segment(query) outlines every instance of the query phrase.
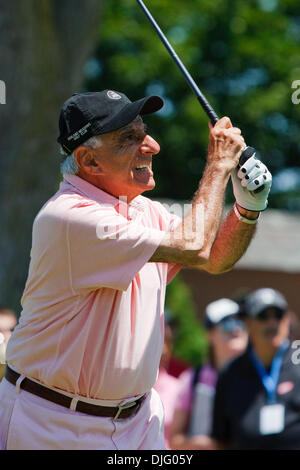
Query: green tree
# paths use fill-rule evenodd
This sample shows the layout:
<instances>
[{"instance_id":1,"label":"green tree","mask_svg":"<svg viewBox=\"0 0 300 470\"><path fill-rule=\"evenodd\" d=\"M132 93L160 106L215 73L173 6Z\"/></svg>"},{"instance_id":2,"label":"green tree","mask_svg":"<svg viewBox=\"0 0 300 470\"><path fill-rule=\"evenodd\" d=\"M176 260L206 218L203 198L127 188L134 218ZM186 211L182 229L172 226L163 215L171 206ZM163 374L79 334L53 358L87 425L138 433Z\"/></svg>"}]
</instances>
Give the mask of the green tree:
<instances>
[{"instance_id":1,"label":"green tree","mask_svg":"<svg viewBox=\"0 0 300 470\"><path fill-rule=\"evenodd\" d=\"M83 77L83 67L92 52L99 29L99 14L103 1L93 0L0 0L0 78L6 85L7 95L6 104L1 106L0 112L1 146L0 224L1 229L0 246L1 259L0 268L0 302L8 305L19 313L21 295L24 287L28 269L33 219L42 205L53 193L57 187L60 159L56 140L58 133L58 118L61 104L80 87Z\"/></svg>"},{"instance_id":2,"label":"green tree","mask_svg":"<svg viewBox=\"0 0 300 470\"><path fill-rule=\"evenodd\" d=\"M189 286L181 280L179 275L167 286L166 301L166 308L170 311L176 322L174 348L174 355L196 366L202 363L207 353L208 345L204 328L197 318L194 302Z\"/></svg>"}]
</instances>

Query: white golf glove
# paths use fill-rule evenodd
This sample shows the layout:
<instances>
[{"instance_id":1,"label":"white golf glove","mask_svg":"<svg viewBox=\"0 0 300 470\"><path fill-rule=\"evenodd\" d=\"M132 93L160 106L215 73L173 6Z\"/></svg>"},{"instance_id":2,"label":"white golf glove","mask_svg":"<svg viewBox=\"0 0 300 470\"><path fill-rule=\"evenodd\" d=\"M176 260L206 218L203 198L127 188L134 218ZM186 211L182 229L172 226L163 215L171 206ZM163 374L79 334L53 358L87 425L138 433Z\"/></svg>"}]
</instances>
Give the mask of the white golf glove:
<instances>
[{"instance_id":1,"label":"white golf glove","mask_svg":"<svg viewBox=\"0 0 300 470\"><path fill-rule=\"evenodd\" d=\"M256 158L255 154L247 160L241 167L235 169L231 174L234 195L237 203L246 210L257 211L262 211L266 209L268 202L268 197L272 182L272 175L264 164ZM256 193L254 191L261 187L263 185L264 189Z\"/></svg>"}]
</instances>

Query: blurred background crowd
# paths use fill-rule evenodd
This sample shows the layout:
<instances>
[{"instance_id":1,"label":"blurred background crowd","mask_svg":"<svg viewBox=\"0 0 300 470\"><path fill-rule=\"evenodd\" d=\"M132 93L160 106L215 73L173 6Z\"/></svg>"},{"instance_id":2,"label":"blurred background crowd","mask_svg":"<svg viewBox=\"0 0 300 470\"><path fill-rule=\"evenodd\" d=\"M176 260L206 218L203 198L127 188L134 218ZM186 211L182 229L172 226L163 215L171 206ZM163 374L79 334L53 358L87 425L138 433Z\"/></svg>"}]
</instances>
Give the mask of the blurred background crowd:
<instances>
[{"instance_id":1,"label":"blurred background crowd","mask_svg":"<svg viewBox=\"0 0 300 470\"><path fill-rule=\"evenodd\" d=\"M269 348L267 370L276 351L288 336L291 341L300 337L299 324L300 300L298 295L300 264L300 143L299 139L300 105L295 94L300 75L300 9L298 0L150 0L147 4L193 77L220 115L228 115L234 124L241 128L246 141L258 149L258 156L267 164L274 177L267 211L263 215L256 236L247 253L231 272L217 277L202 272L185 269L169 284L166 301L166 343L157 387L164 401L167 383L166 441L169 448L201 449L258 445L257 434L268 429L267 418L261 417L261 429L255 428L266 392L259 375L243 355L248 350L249 338L262 355L268 346L256 339L259 331L267 325ZM22 310L20 302L28 271L32 223L37 212L58 187L60 179L60 163L57 122L61 105L72 93L107 89L121 90L133 100L149 94L160 94L165 100L164 108L146 120L152 134L161 145L160 157L155 161L156 187L151 197L171 205L176 202L179 208L192 197L191 188L196 188L204 167L208 138L207 119L199 104L134 0L97 0L0 0L0 79L6 86L5 104L0 104L1 181L0 190L0 303L0 357L4 363L5 346ZM265 413L277 413L278 428L264 435L264 446L294 446L293 436L284 437L280 445L279 423L287 418L296 425L300 406L294 395L297 388L297 377L290 378L288 372L279 391L282 403L291 396L295 416L268 409ZM257 309L247 311L243 301L261 288L273 288L269 305L262 294L257 301ZM255 385L246 388L252 407L234 398L244 392L244 380L238 375L244 367L250 367L249 376ZM234 201L229 187L226 199L227 208ZM234 366L227 367L237 355L247 362L234 362ZM289 359L292 372L298 367ZM237 390L231 390L229 376ZM257 319L266 310L266 319ZM5 366L0 364L0 378Z\"/></svg>"},{"instance_id":2,"label":"blurred background crowd","mask_svg":"<svg viewBox=\"0 0 300 470\"><path fill-rule=\"evenodd\" d=\"M173 356L178 326L178 321L167 311L166 318L165 341L158 379L154 387L161 396L165 409L165 440L167 449L210 450L252 450L256 449L273 450L288 450L300 448L299 434L300 430L300 373L298 353L299 343L294 336L298 321L281 292L274 289L264 287L247 293L237 299L221 298L209 303L203 313L203 325L207 342L206 353L192 364L183 363Z\"/></svg>"}]
</instances>

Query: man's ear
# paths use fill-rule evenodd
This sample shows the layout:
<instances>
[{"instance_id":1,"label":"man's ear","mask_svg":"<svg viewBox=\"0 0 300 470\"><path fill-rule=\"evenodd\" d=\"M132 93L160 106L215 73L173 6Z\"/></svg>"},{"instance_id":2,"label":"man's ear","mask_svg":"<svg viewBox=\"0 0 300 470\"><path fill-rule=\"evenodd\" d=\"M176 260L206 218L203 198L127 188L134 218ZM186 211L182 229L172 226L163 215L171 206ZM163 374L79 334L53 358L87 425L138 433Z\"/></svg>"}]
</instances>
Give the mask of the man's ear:
<instances>
[{"instance_id":1,"label":"man's ear","mask_svg":"<svg viewBox=\"0 0 300 470\"><path fill-rule=\"evenodd\" d=\"M99 163L94 154L93 150L83 146L79 146L74 152L74 155L78 168L86 173L93 174L97 174L102 173L102 170Z\"/></svg>"}]
</instances>

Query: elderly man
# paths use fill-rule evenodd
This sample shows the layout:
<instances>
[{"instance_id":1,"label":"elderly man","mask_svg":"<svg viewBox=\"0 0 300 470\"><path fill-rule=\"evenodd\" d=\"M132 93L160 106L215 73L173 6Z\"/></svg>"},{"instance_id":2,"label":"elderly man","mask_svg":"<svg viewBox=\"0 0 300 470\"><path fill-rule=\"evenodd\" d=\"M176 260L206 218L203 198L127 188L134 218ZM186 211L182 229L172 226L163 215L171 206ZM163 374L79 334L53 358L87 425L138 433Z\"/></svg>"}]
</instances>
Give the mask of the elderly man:
<instances>
[{"instance_id":1,"label":"elderly man","mask_svg":"<svg viewBox=\"0 0 300 470\"><path fill-rule=\"evenodd\" d=\"M240 171L235 170L245 143L239 129L233 127L227 117L222 118L210 131L207 164L189 213L181 220L170 214L162 205L140 195L155 186L151 160L159 153L160 146L147 132L141 116L158 111L164 103L160 97L152 96L132 102L122 93L105 90L101 92L72 95L62 107L59 124L60 132L59 141L67 157L62 167L64 179L58 191L42 208L34 221L30 269L22 300L23 309L18 326L12 335L7 351L7 371L0 390L0 441L3 449L163 449L163 409L158 394L151 388L156 381L163 343L163 316L166 285L183 266L191 266L212 273L219 273L230 269L243 253L251 240L260 211L266 208L272 178L263 164L251 157ZM231 174L237 203L224 222L220 225L224 193ZM254 194L251 190L263 185L263 191Z\"/></svg>"}]
</instances>

